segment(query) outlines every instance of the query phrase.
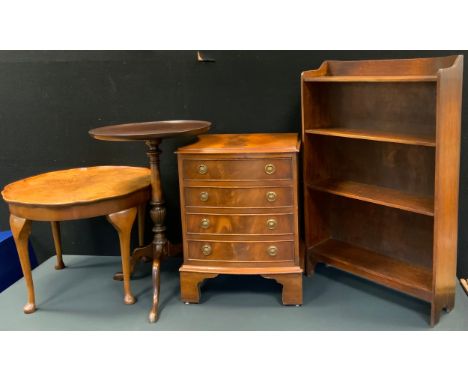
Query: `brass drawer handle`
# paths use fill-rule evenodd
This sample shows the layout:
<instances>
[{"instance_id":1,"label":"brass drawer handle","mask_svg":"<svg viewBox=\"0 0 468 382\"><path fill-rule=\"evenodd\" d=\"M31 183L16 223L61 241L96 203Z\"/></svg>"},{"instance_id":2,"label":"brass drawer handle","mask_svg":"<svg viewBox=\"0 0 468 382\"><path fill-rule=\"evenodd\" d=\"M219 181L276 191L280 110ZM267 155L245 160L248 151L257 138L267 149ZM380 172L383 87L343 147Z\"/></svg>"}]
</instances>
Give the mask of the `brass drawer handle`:
<instances>
[{"instance_id":1,"label":"brass drawer handle","mask_svg":"<svg viewBox=\"0 0 468 382\"><path fill-rule=\"evenodd\" d=\"M277 228L277 220L273 218L271 218L266 221L266 227L271 230L273 230Z\"/></svg>"},{"instance_id":2,"label":"brass drawer handle","mask_svg":"<svg viewBox=\"0 0 468 382\"><path fill-rule=\"evenodd\" d=\"M200 227L204 229L205 229L209 228L210 224L210 222L208 218L203 218L200 223Z\"/></svg>"},{"instance_id":3,"label":"brass drawer handle","mask_svg":"<svg viewBox=\"0 0 468 382\"><path fill-rule=\"evenodd\" d=\"M266 193L266 198L268 202L272 202L276 201L277 195L274 191L270 191Z\"/></svg>"},{"instance_id":4,"label":"brass drawer handle","mask_svg":"<svg viewBox=\"0 0 468 382\"><path fill-rule=\"evenodd\" d=\"M208 256L212 253L212 248L210 244L204 244L201 248L201 250L203 254L203 255Z\"/></svg>"},{"instance_id":5,"label":"brass drawer handle","mask_svg":"<svg viewBox=\"0 0 468 382\"><path fill-rule=\"evenodd\" d=\"M208 172L208 168L206 164L201 164L198 166L198 170L199 174L203 175L207 173Z\"/></svg>"},{"instance_id":6,"label":"brass drawer handle","mask_svg":"<svg viewBox=\"0 0 468 382\"><path fill-rule=\"evenodd\" d=\"M208 192L204 191L200 193L200 199L203 203L204 202L208 201L209 196Z\"/></svg>"},{"instance_id":7,"label":"brass drawer handle","mask_svg":"<svg viewBox=\"0 0 468 382\"><path fill-rule=\"evenodd\" d=\"M278 253L278 248L276 246L272 245L267 248L267 254L270 256L276 256Z\"/></svg>"},{"instance_id":8,"label":"brass drawer handle","mask_svg":"<svg viewBox=\"0 0 468 382\"><path fill-rule=\"evenodd\" d=\"M276 170L276 168L274 164L270 163L265 166L265 173L269 175L274 174Z\"/></svg>"}]
</instances>

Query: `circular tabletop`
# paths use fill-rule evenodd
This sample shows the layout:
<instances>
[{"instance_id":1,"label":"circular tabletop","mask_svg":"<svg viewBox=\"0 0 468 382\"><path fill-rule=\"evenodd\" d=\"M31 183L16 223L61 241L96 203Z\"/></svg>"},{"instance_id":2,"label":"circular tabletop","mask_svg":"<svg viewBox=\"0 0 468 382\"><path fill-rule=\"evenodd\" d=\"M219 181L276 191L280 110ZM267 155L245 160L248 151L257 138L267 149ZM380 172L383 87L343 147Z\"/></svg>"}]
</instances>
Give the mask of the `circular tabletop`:
<instances>
[{"instance_id":1,"label":"circular tabletop","mask_svg":"<svg viewBox=\"0 0 468 382\"><path fill-rule=\"evenodd\" d=\"M118 141L149 140L154 140L173 137L181 135L198 135L207 132L211 126L211 122L206 121L188 120L171 120L169 121L159 121L132 123L105 126L90 130L89 133L93 138L101 140Z\"/></svg>"},{"instance_id":2,"label":"circular tabletop","mask_svg":"<svg viewBox=\"0 0 468 382\"><path fill-rule=\"evenodd\" d=\"M7 203L40 206L50 206L54 207L84 203L89 203L121 197L146 188L150 186L150 172L149 168L122 166L98 166L94 167L77 168L50 172L23 179L7 185L2 192L2 196Z\"/></svg>"}]
</instances>

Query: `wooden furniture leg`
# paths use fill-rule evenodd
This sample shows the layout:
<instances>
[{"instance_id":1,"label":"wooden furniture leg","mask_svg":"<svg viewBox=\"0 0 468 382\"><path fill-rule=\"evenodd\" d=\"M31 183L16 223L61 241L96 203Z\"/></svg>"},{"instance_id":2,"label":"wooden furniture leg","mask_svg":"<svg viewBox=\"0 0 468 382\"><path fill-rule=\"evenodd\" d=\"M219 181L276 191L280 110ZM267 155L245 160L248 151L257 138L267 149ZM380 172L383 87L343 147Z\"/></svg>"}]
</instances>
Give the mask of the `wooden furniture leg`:
<instances>
[{"instance_id":1,"label":"wooden furniture leg","mask_svg":"<svg viewBox=\"0 0 468 382\"><path fill-rule=\"evenodd\" d=\"M461 284L466 294L468 295L468 279L461 278L460 281Z\"/></svg>"},{"instance_id":2,"label":"wooden furniture leg","mask_svg":"<svg viewBox=\"0 0 468 382\"><path fill-rule=\"evenodd\" d=\"M439 301L433 301L431 304L431 305L430 326L433 327L439 322L441 313L442 307Z\"/></svg>"},{"instance_id":3,"label":"wooden furniture leg","mask_svg":"<svg viewBox=\"0 0 468 382\"><path fill-rule=\"evenodd\" d=\"M310 277L314 275L317 264L317 263L311 254L306 251L305 254L305 265L306 265L305 269L305 273L307 277Z\"/></svg>"},{"instance_id":4,"label":"wooden furniture leg","mask_svg":"<svg viewBox=\"0 0 468 382\"><path fill-rule=\"evenodd\" d=\"M51 224L52 231L56 256L56 262L55 269L58 270L65 268L65 266L62 257L62 250L61 239L60 226L58 221L52 221Z\"/></svg>"},{"instance_id":5,"label":"wooden furniture leg","mask_svg":"<svg viewBox=\"0 0 468 382\"><path fill-rule=\"evenodd\" d=\"M433 302L431 303L431 307L430 326L435 326L439 321L443 309L447 313L454 309L455 299L455 294L448 294L444 296L439 296L435 298Z\"/></svg>"},{"instance_id":6,"label":"wooden furniture leg","mask_svg":"<svg viewBox=\"0 0 468 382\"><path fill-rule=\"evenodd\" d=\"M130 260L130 241L131 231L137 212L137 207L132 208L108 215L107 218L117 231L119 236L121 257L122 257L123 278L124 284L124 300L125 304L134 304L136 300L131 291L130 284L130 275L131 271Z\"/></svg>"},{"instance_id":7,"label":"wooden furniture leg","mask_svg":"<svg viewBox=\"0 0 468 382\"><path fill-rule=\"evenodd\" d=\"M152 229L154 236L152 244L153 252L152 281L153 279L153 300L149 315L149 321L153 323L157 320L158 316L159 289L160 285L160 263L161 257L167 253L167 248L168 242L165 234L166 228L164 224L165 220L166 212L165 204L160 175L160 150L159 148L160 140L146 141L146 143L149 149L147 154L150 163L152 192L150 204L151 206L150 215L154 225Z\"/></svg>"},{"instance_id":8,"label":"wooden furniture leg","mask_svg":"<svg viewBox=\"0 0 468 382\"><path fill-rule=\"evenodd\" d=\"M184 271L180 271L180 280L181 296L181 300L185 303L199 303L200 299L200 288L201 284L205 279L214 278L220 274L214 273L188 272Z\"/></svg>"},{"instance_id":9,"label":"wooden furniture leg","mask_svg":"<svg viewBox=\"0 0 468 382\"><path fill-rule=\"evenodd\" d=\"M144 247L135 248L131 257L130 258L130 277L133 273L136 265L138 261L142 260L146 262L151 261L153 254L152 244ZM119 271L114 274L113 279L117 281L123 281L123 271Z\"/></svg>"},{"instance_id":10,"label":"wooden furniture leg","mask_svg":"<svg viewBox=\"0 0 468 382\"><path fill-rule=\"evenodd\" d=\"M283 286L282 295L282 301L283 305L295 305L297 306L302 305L303 300L302 291L302 273L293 274L266 274L260 275L265 278L273 279L277 282Z\"/></svg>"},{"instance_id":11,"label":"wooden furniture leg","mask_svg":"<svg viewBox=\"0 0 468 382\"><path fill-rule=\"evenodd\" d=\"M130 258L130 277L133 273L136 265L141 259L145 262L151 261L153 252L152 245L147 246L143 248L145 241L144 242L145 221L146 203L138 205L138 239L139 247L134 250L132 255ZM117 281L123 281L123 275L122 271L120 271L115 273L113 279Z\"/></svg>"},{"instance_id":12,"label":"wooden furniture leg","mask_svg":"<svg viewBox=\"0 0 468 382\"><path fill-rule=\"evenodd\" d=\"M34 289L29 256L28 241L31 231L31 221L10 214L10 225L18 253L21 266L27 287L28 299L26 304L23 309L26 314L32 313L36 310Z\"/></svg>"},{"instance_id":13,"label":"wooden furniture leg","mask_svg":"<svg viewBox=\"0 0 468 382\"><path fill-rule=\"evenodd\" d=\"M148 318L149 322L153 323L157 321L158 317L159 294L160 288L160 264L161 258L160 254L155 254L154 256L152 267L152 279L153 293L152 304Z\"/></svg>"}]
</instances>

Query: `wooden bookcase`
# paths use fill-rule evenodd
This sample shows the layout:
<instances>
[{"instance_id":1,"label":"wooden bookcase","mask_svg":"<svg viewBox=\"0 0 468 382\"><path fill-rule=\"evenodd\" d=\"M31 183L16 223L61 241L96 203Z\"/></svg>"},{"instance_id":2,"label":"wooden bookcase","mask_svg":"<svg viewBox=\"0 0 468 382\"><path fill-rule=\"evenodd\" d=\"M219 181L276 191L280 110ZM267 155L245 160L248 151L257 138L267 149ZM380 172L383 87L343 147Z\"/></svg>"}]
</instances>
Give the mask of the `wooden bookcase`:
<instances>
[{"instance_id":1,"label":"wooden bookcase","mask_svg":"<svg viewBox=\"0 0 468 382\"><path fill-rule=\"evenodd\" d=\"M302 92L303 155L306 259L307 274L312 274L316 263L322 262L424 300L431 304L431 325L437 324L442 309L449 311L453 308L456 279L458 192L463 56L401 60L347 61L325 61L319 69L303 72L301 80Z\"/></svg>"}]
</instances>

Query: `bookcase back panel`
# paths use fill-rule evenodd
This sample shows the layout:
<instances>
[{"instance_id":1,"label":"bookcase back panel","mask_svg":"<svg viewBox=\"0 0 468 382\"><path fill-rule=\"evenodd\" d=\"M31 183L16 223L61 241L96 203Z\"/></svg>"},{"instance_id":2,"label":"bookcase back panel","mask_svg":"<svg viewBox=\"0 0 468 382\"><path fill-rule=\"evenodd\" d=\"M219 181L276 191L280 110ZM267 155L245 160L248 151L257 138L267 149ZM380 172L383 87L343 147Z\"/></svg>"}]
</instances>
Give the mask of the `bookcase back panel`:
<instances>
[{"instance_id":1,"label":"bookcase back panel","mask_svg":"<svg viewBox=\"0 0 468 382\"><path fill-rule=\"evenodd\" d=\"M333 195L323 194L313 198L322 216L322 223L328 232L328 237L348 243L387 256L429 269L432 269L433 233L433 218L422 215ZM321 191L312 191L318 195Z\"/></svg>"},{"instance_id":2,"label":"bookcase back panel","mask_svg":"<svg viewBox=\"0 0 468 382\"><path fill-rule=\"evenodd\" d=\"M350 83L312 83L306 84L306 91L314 94L313 100L314 104L309 104L310 108L320 107L322 115L310 128L344 128L366 130L373 132L391 132L426 137L435 138L436 82L382 83L349 82ZM315 101L320 98L320 106Z\"/></svg>"},{"instance_id":3,"label":"bookcase back panel","mask_svg":"<svg viewBox=\"0 0 468 382\"><path fill-rule=\"evenodd\" d=\"M423 195L432 197L434 192L435 152L433 147L418 146L384 142L375 142L366 140L324 136L308 135L306 139L307 150L310 156L307 165L308 177L312 182L325 179L347 180L395 189L412 194Z\"/></svg>"}]
</instances>

